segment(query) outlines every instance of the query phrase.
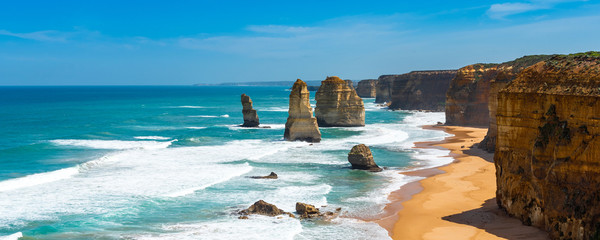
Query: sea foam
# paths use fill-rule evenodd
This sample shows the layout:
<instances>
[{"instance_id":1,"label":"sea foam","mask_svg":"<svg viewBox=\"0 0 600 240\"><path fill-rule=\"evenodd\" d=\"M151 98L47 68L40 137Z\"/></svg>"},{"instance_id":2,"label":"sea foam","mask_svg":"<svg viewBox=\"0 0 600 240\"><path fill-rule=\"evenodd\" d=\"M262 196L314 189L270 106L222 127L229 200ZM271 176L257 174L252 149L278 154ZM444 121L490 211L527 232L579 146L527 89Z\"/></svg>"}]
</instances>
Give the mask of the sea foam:
<instances>
[{"instance_id":1,"label":"sea foam","mask_svg":"<svg viewBox=\"0 0 600 240\"><path fill-rule=\"evenodd\" d=\"M163 142L157 141L131 141L109 140L97 140L75 139L58 139L56 140L50 140L50 142L56 145L69 146L83 147L97 149L132 149L136 148L147 149L156 149L167 148L174 142L178 139Z\"/></svg>"}]
</instances>

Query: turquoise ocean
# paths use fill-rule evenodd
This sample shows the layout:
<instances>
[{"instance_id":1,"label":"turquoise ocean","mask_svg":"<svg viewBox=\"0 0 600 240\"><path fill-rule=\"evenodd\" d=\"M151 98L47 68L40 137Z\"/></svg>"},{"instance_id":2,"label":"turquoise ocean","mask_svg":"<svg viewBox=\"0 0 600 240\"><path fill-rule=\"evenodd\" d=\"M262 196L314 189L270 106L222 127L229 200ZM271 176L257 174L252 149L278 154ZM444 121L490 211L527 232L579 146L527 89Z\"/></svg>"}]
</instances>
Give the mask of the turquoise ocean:
<instances>
[{"instance_id":1,"label":"turquoise ocean","mask_svg":"<svg viewBox=\"0 0 600 240\"><path fill-rule=\"evenodd\" d=\"M145 86L96 86L92 87L0 87L0 239L15 239L21 235L26 239L389 239L386 231L375 223L358 220L381 216L389 193L418 178L397 174L412 169L444 165L452 161L447 151L436 149L416 149L413 142L443 139L447 134L440 131L424 130L420 126L444 121L444 113L426 112L390 111L377 106L372 99L365 99L366 126L353 128L321 128L322 143L288 142L283 140L284 125L287 118L289 87ZM327 211L342 207L342 215L330 221L302 221L288 217L251 216L247 219L239 219L235 213L260 199L272 203L286 211L293 212L296 202L310 203ZM351 169L346 156L353 145L363 143L371 147L376 163L387 170L377 173ZM243 92L251 97L262 124L271 128L239 128L242 121L240 96ZM247 177L268 175L271 171L280 175L278 180L254 179ZM310 100L314 107L314 91Z\"/></svg>"}]
</instances>

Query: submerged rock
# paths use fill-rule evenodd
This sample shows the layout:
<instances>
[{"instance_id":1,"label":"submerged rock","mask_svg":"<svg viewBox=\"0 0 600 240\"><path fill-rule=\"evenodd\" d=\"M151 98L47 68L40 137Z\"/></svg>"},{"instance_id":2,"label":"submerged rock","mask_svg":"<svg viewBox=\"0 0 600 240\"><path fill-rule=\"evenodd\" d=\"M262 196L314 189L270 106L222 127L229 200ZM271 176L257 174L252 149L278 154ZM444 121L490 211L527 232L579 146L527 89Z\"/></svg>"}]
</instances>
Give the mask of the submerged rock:
<instances>
[{"instance_id":1,"label":"submerged rock","mask_svg":"<svg viewBox=\"0 0 600 240\"><path fill-rule=\"evenodd\" d=\"M342 126L346 127L365 126L365 113L364 104L362 100L357 94L352 86L352 82L349 80L344 81L338 77L335 76L329 77L321 83L321 86L315 95L316 105L315 114L319 127L331 127Z\"/></svg>"},{"instance_id":2,"label":"submerged rock","mask_svg":"<svg viewBox=\"0 0 600 240\"><path fill-rule=\"evenodd\" d=\"M259 119L257 113L257 112L253 107L253 103L250 97L245 94L241 94L241 102L243 106L243 110L242 110L244 122L241 126L244 127L258 127L259 125Z\"/></svg>"},{"instance_id":3,"label":"submerged rock","mask_svg":"<svg viewBox=\"0 0 600 240\"><path fill-rule=\"evenodd\" d=\"M272 172L269 175L265 176L252 176L249 178L260 179L277 179L278 177L278 175L276 173Z\"/></svg>"},{"instance_id":4,"label":"submerged rock","mask_svg":"<svg viewBox=\"0 0 600 240\"><path fill-rule=\"evenodd\" d=\"M382 170L374 161L371 151L365 144L360 144L353 147L348 155L348 160L351 164L353 169L357 169L373 171L377 172Z\"/></svg>"},{"instance_id":5,"label":"submerged rock","mask_svg":"<svg viewBox=\"0 0 600 240\"><path fill-rule=\"evenodd\" d=\"M245 215L256 214L270 216L275 216L287 213L278 208L274 205L266 202L262 200L259 200L247 209L241 211L238 213Z\"/></svg>"},{"instance_id":6,"label":"submerged rock","mask_svg":"<svg viewBox=\"0 0 600 240\"><path fill-rule=\"evenodd\" d=\"M294 84L290 93L289 108L288 112L289 116L285 125L284 140L293 141L297 140L311 142L320 142L321 138L321 134L317 124L317 120L313 115L309 99L310 95L306 83L299 79Z\"/></svg>"}]
</instances>

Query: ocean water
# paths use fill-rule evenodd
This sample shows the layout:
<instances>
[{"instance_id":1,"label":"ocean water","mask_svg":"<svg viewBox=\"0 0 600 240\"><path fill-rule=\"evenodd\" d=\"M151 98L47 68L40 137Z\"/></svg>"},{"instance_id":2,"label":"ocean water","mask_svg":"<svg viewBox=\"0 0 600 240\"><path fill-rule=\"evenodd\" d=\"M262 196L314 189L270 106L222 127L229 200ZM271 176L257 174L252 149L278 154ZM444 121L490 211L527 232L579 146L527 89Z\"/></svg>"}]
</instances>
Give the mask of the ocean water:
<instances>
[{"instance_id":1,"label":"ocean water","mask_svg":"<svg viewBox=\"0 0 600 240\"><path fill-rule=\"evenodd\" d=\"M185 86L153 87L121 87L0 87L0 226L0 238L13 239L23 235L26 239L389 239L386 231L374 223L358 220L380 215L390 192L417 178L397 174L410 169L443 165L453 161L444 150L413 148L415 141L439 140L447 135L443 132L420 129L421 125L444 122L444 114L385 110L373 103L373 99L365 99L367 126L355 128L321 128L322 143L283 142L284 125L286 121L289 91L283 87L197 87ZM292 213L296 202L305 202L329 211L342 207L342 215L331 221L303 221L287 217L252 216L243 221L234 213L249 206L260 198ZM352 146L363 142L371 147L376 162L387 170L377 173L349 169L347 154ZM240 96L243 92L251 96L262 125L272 128L247 129L238 127L242 120ZM280 175L278 180L252 179L247 177L267 175L272 171Z\"/></svg>"}]
</instances>

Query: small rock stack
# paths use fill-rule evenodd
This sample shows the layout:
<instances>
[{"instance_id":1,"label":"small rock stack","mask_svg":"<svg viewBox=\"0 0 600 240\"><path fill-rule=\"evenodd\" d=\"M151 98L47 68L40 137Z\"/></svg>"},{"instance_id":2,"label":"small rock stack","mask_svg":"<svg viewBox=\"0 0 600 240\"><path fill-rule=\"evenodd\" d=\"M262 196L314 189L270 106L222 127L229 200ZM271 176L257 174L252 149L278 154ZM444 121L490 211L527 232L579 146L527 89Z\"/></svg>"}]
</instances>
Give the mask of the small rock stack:
<instances>
[{"instance_id":1,"label":"small rock stack","mask_svg":"<svg viewBox=\"0 0 600 240\"><path fill-rule=\"evenodd\" d=\"M358 169L371 171L376 172L383 171L374 161L370 148L363 144L360 144L353 147L348 155L348 160L351 164L353 169Z\"/></svg>"},{"instance_id":2,"label":"small rock stack","mask_svg":"<svg viewBox=\"0 0 600 240\"><path fill-rule=\"evenodd\" d=\"M245 94L241 94L241 102L243 106L243 110L242 110L244 122L241 127L258 127L259 125L259 119L257 113L257 112L253 107L253 103L250 97Z\"/></svg>"}]
</instances>

